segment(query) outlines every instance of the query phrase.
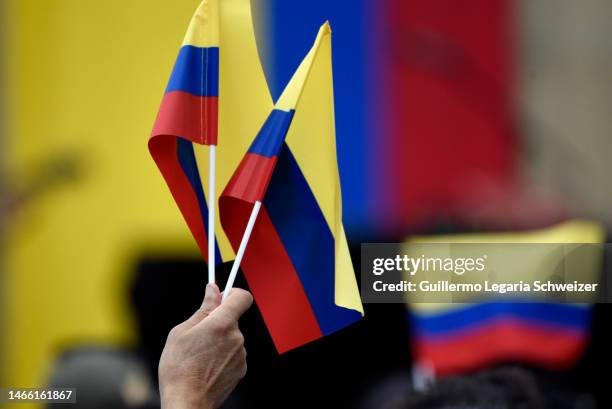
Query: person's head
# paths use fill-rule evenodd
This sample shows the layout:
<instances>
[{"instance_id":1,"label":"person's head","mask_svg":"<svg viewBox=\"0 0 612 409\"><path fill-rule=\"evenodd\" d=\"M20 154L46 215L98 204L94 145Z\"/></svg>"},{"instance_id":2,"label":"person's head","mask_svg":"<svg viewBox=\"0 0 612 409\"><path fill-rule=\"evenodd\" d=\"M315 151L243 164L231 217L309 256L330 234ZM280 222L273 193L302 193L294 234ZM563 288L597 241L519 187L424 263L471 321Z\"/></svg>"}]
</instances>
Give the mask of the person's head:
<instances>
[{"instance_id":1,"label":"person's head","mask_svg":"<svg viewBox=\"0 0 612 409\"><path fill-rule=\"evenodd\" d=\"M402 409L545 409L544 402L539 392L534 379L528 372L517 368L503 368L466 376L452 376L441 379L422 392L409 394L398 407Z\"/></svg>"},{"instance_id":2,"label":"person's head","mask_svg":"<svg viewBox=\"0 0 612 409\"><path fill-rule=\"evenodd\" d=\"M132 352L111 347L82 345L64 352L55 363L51 372L48 386L54 388L76 388L76 404L68 405L77 409L149 409L159 408L159 399L144 365ZM66 404L58 403L47 404L47 409L65 408Z\"/></svg>"},{"instance_id":3,"label":"person's head","mask_svg":"<svg viewBox=\"0 0 612 409\"><path fill-rule=\"evenodd\" d=\"M538 378L531 372L525 369L517 367L502 367L496 369L492 369L469 375L461 375L445 377L432 384L423 391L411 391L384 408L387 409L553 409L594 409L594 401L587 396L570 390L557 383Z\"/></svg>"}]
</instances>

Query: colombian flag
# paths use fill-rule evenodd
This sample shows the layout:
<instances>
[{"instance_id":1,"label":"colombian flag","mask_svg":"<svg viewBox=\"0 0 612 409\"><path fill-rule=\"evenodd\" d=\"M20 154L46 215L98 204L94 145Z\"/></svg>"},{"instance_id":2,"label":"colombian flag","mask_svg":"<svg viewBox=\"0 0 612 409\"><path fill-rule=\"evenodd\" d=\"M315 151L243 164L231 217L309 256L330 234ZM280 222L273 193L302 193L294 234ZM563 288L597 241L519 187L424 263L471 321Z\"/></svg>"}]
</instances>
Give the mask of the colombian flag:
<instances>
[{"instance_id":1,"label":"colombian flag","mask_svg":"<svg viewBox=\"0 0 612 409\"><path fill-rule=\"evenodd\" d=\"M410 322L413 334L413 350L415 362L431 368L438 376L474 370L491 365L507 362L520 362L555 370L566 369L575 364L581 357L588 343L592 317L592 304L567 304L515 302L488 302L465 304L410 304ZM576 220L571 220L546 229L523 232L471 234L413 238L411 242L448 243L602 243L605 237L604 229L598 223ZM533 257L515 261L514 267L528 271L531 267L525 263L547 263L544 256L541 261ZM592 275L589 270L600 270L603 260L593 260L593 264L584 266L584 276Z\"/></svg>"},{"instance_id":2,"label":"colombian flag","mask_svg":"<svg viewBox=\"0 0 612 409\"><path fill-rule=\"evenodd\" d=\"M223 188L229 180L272 105L256 46L249 0L203 0L193 15L168 82L149 143L149 149L167 184L205 259L208 252L208 205L211 200L217 200ZM231 260L235 255L222 229L217 215L216 227L215 260L219 262ZM216 189L215 198L209 198L207 189L202 188L208 179L209 161L207 145L216 145L217 154Z\"/></svg>"},{"instance_id":3,"label":"colombian flag","mask_svg":"<svg viewBox=\"0 0 612 409\"><path fill-rule=\"evenodd\" d=\"M203 255L207 257L208 240L206 236L208 216L208 207L195 155L194 144L207 145L217 145L218 128L219 64L219 13L217 1L203 1L196 11L189 26L165 92L149 144L150 151L169 187ZM217 245L215 260L222 260Z\"/></svg>"},{"instance_id":4,"label":"colombian flag","mask_svg":"<svg viewBox=\"0 0 612 409\"><path fill-rule=\"evenodd\" d=\"M336 331L360 319L363 313L342 222L340 188L336 156L330 29L326 22L320 29L312 48L306 56L265 121L220 198L220 210L222 225L235 251L239 245L254 203L263 202L243 259L242 269L278 351L283 352Z\"/></svg>"},{"instance_id":5,"label":"colombian flag","mask_svg":"<svg viewBox=\"0 0 612 409\"><path fill-rule=\"evenodd\" d=\"M416 361L431 366L436 374L443 375L473 370L504 362L523 362L555 370L567 369L577 362L587 345L592 315L591 305L528 303L518 303L485 303L466 305L449 305L445 308L415 310L411 317L411 324L414 334L414 352Z\"/></svg>"}]
</instances>

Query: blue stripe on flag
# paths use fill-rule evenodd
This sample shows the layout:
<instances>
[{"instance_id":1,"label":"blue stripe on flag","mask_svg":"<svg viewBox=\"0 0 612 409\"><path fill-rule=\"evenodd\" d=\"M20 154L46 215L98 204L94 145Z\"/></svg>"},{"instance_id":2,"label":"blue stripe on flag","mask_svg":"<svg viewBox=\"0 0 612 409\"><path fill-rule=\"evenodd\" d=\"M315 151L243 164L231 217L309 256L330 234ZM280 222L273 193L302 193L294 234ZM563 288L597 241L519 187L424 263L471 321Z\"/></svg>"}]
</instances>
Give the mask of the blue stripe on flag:
<instances>
[{"instance_id":1,"label":"blue stripe on flag","mask_svg":"<svg viewBox=\"0 0 612 409\"><path fill-rule=\"evenodd\" d=\"M465 330L485 324L496 319L512 318L535 324L549 324L582 330L586 329L590 323L592 311L590 307L567 304L523 303L484 303L463 307L459 307L455 310L431 314L411 314L411 319L415 329L424 336L443 336L454 331Z\"/></svg>"},{"instance_id":2,"label":"blue stripe on flag","mask_svg":"<svg viewBox=\"0 0 612 409\"><path fill-rule=\"evenodd\" d=\"M327 335L360 319L361 313L335 305L335 243L334 238L317 202L290 149L283 143L277 164L264 200L264 204L298 275L323 333Z\"/></svg>"},{"instance_id":3,"label":"blue stripe on flag","mask_svg":"<svg viewBox=\"0 0 612 409\"><path fill-rule=\"evenodd\" d=\"M277 156L285 139L288 130L295 111L293 110L288 112L276 109L273 109L263 125L249 149L249 152L261 155L267 157L272 157Z\"/></svg>"},{"instance_id":4,"label":"blue stripe on flag","mask_svg":"<svg viewBox=\"0 0 612 409\"><path fill-rule=\"evenodd\" d=\"M381 154L381 143L393 143L392 136L383 134L386 125L383 121L388 117L384 111L378 112L386 90L371 79L381 72L379 57L387 51L377 44L385 44L381 33L387 34L388 30L372 26L377 19L376 14L385 12L378 2L370 0L341 1L313 0L302 2L279 0L261 0L252 3L256 34L263 40L259 49L264 70L273 100L277 100L302 60L304 52L311 47L313 37L322 21L329 20L333 28L333 83L335 106L336 141L343 200L343 220L348 238L357 241L359 235L368 237L377 232L376 217L386 208L381 193L388 193L385 182L391 175L385 173Z\"/></svg>"},{"instance_id":5,"label":"blue stripe on flag","mask_svg":"<svg viewBox=\"0 0 612 409\"><path fill-rule=\"evenodd\" d=\"M166 89L166 93L174 91L183 91L196 96L218 96L219 92L219 47L202 48L189 45L181 47L172 73Z\"/></svg>"}]
</instances>

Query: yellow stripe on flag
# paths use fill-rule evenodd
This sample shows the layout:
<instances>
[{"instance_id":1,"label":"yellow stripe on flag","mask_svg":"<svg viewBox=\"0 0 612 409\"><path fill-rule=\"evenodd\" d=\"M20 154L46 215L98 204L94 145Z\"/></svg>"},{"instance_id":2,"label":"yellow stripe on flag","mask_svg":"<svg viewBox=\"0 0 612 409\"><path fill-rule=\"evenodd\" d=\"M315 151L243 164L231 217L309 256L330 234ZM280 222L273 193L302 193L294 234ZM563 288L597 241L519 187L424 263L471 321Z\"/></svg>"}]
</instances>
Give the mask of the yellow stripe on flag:
<instances>
[{"instance_id":1,"label":"yellow stripe on flag","mask_svg":"<svg viewBox=\"0 0 612 409\"><path fill-rule=\"evenodd\" d=\"M182 46L189 45L197 47L219 47L219 27L220 13L218 0L203 0L195 11L183 41Z\"/></svg>"},{"instance_id":2,"label":"yellow stripe on flag","mask_svg":"<svg viewBox=\"0 0 612 409\"><path fill-rule=\"evenodd\" d=\"M313 47L294 77L297 85L300 81L304 84L301 89L288 92L278 101L277 108L288 110L295 106L295 114L286 141L313 193L335 240L335 303L339 306L363 312L356 281L342 222L342 203L336 151L331 46L331 30L327 22L321 26Z\"/></svg>"},{"instance_id":3,"label":"yellow stripe on flag","mask_svg":"<svg viewBox=\"0 0 612 409\"><path fill-rule=\"evenodd\" d=\"M407 247L413 244L438 243L456 244L461 243L502 244L513 244L517 243L528 244L534 243L549 244L569 244L573 243L590 244L604 243L605 237L605 230L600 223L583 220L570 220L547 228L518 232L480 233L457 234L428 236L412 236L405 241ZM471 305L470 303L411 303L409 308L420 313L433 314L465 307ZM600 268L600 260L592 260L591 264L585 267L584 274L595 275ZM541 263L541 257L527 257L523 260L518 260L513 268L517 269L517 265L521 263ZM518 270L525 271L529 270L530 265L525 265ZM404 251L408 253L408 248Z\"/></svg>"}]
</instances>

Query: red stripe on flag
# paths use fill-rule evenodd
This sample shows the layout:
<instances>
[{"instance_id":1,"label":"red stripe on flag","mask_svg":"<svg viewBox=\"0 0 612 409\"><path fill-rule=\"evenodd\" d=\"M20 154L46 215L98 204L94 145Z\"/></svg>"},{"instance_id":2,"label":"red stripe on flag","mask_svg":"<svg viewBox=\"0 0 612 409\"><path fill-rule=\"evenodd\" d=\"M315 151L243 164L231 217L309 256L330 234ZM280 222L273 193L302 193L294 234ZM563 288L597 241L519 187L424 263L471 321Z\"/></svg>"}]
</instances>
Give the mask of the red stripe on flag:
<instances>
[{"instance_id":1,"label":"red stripe on flag","mask_svg":"<svg viewBox=\"0 0 612 409\"><path fill-rule=\"evenodd\" d=\"M149 141L149 149L152 156L160 170L175 200L205 259L207 260L208 248L208 243L197 197L179 162L177 152L177 140L174 136L162 135L152 137Z\"/></svg>"},{"instance_id":2,"label":"red stripe on flag","mask_svg":"<svg viewBox=\"0 0 612 409\"><path fill-rule=\"evenodd\" d=\"M245 155L225 189L222 195L234 197L252 203L256 201L262 201L266 190L271 178L275 165L277 161L277 157L267 157L250 152Z\"/></svg>"},{"instance_id":3,"label":"red stripe on flag","mask_svg":"<svg viewBox=\"0 0 612 409\"><path fill-rule=\"evenodd\" d=\"M242 268L249 286L278 352L282 353L319 338L323 335L298 275L268 214L266 208L262 206L242 262ZM251 203L235 198L220 197L220 212L224 229L234 249L237 250L252 209Z\"/></svg>"},{"instance_id":4,"label":"red stripe on flag","mask_svg":"<svg viewBox=\"0 0 612 409\"><path fill-rule=\"evenodd\" d=\"M587 335L582 331L538 324L531 324L512 319L503 319L462 333L445 336L435 339L417 338L414 345L417 360L423 359L434 367L436 374L442 375L473 370L496 363L507 361L525 361L546 366L551 369L566 369L576 362L580 357L586 345Z\"/></svg>"},{"instance_id":5,"label":"red stripe on flag","mask_svg":"<svg viewBox=\"0 0 612 409\"><path fill-rule=\"evenodd\" d=\"M153 130L153 135L173 135L179 137L183 137L196 143L208 145L217 145L218 121L218 97L208 96L200 97L181 91L174 91L164 95Z\"/></svg>"}]
</instances>

